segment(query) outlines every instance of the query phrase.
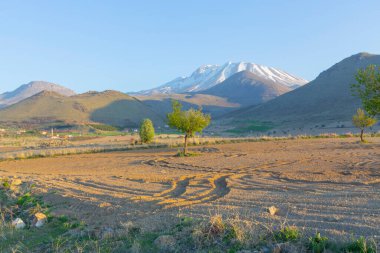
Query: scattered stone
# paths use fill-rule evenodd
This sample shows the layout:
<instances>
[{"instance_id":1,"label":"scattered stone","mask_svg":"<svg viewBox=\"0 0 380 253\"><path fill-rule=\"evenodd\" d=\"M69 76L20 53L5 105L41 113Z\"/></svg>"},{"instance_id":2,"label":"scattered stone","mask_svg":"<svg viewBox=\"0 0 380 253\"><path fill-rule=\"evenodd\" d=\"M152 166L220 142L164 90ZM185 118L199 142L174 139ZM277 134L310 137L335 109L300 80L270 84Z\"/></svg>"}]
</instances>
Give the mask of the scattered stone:
<instances>
[{"instance_id":1,"label":"scattered stone","mask_svg":"<svg viewBox=\"0 0 380 253\"><path fill-rule=\"evenodd\" d=\"M176 240L173 236L169 235L160 235L154 242L154 243L160 250L165 251L173 251L175 250Z\"/></svg>"},{"instance_id":2,"label":"scattered stone","mask_svg":"<svg viewBox=\"0 0 380 253\"><path fill-rule=\"evenodd\" d=\"M34 215L34 219L33 222L34 226L38 228L44 226L47 221L47 216L44 214L39 212Z\"/></svg>"},{"instance_id":3,"label":"scattered stone","mask_svg":"<svg viewBox=\"0 0 380 253\"><path fill-rule=\"evenodd\" d=\"M272 206L268 208L268 210L269 214L273 216L276 215L277 212L279 211L278 208L274 207L276 206Z\"/></svg>"},{"instance_id":4,"label":"scattered stone","mask_svg":"<svg viewBox=\"0 0 380 253\"><path fill-rule=\"evenodd\" d=\"M16 229L21 229L25 228L26 225L25 224L23 220L19 218L17 218L12 222L12 226Z\"/></svg>"}]
</instances>

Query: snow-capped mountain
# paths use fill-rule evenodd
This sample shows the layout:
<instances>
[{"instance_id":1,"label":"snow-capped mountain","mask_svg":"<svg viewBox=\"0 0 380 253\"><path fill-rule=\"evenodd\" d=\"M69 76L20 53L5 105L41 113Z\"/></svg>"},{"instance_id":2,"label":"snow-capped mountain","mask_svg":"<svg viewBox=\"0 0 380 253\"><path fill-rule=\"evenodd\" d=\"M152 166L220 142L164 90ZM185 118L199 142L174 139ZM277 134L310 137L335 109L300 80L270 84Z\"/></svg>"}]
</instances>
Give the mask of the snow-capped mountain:
<instances>
[{"instance_id":1,"label":"snow-capped mountain","mask_svg":"<svg viewBox=\"0 0 380 253\"><path fill-rule=\"evenodd\" d=\"M293 89L306 84L308 81L290 74L284 71L271 67L245 62L241 62L235 63L229 62L223 65L204 65L197 69L188 77L180 77L151 90L141 91L140 94L165 93L163 94L190 92L196 92L208 89L222 82L234 74L243 71L248 71L260 77L289 87Z\"/></svg>"}]
</instances>

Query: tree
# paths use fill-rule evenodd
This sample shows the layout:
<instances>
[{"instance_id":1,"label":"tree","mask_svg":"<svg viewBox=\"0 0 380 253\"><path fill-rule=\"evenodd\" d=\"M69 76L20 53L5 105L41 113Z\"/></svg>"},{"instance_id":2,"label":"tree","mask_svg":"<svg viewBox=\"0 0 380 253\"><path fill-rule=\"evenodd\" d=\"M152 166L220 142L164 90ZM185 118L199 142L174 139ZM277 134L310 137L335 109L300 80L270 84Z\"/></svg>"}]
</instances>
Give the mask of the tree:
<instances>
[{"instance_id":1,"label":"tree","mask_svg":"<svg viewBox=\"0 0 380 253\"><path fill-rule=\"evenodd\" d=\"M376 123L376 119L372 118L365 113L364 110L363 110L359 108L357 111L357 113L353 116L352 121L355 127L359 128L361 131L360 137L362 142L364 142L363 136L364 130L366 127L370 127Z\"/></svg>"},{"instance_id":2,"label":"tree","mask_svg":"<svg viewBox=\"0 0 380 253\"><path fill-rule=\"evenodd\" d=\"M364 69L359 69L355 76L357 83L351 86L355 94L359 96L362 101L363 107L364 109L370 116L375 117L380 114L380 65L378 68L374 65L370 65Z\"/></svg>"},{"instance_id":3,"label":"tree","mask_svg":"<svg viewBox=\"0 0 380 253\"><path fill-rule=\"evenodd\" d=\"M182 105L177 101L173 101L172 104L173 111L167 115L168 121L169 126L176 129L185 134L184 139L184 145L183 154L187 156L187 142L189 137L193 137L196 132L202 132L202 130L210 124L211 119L210 115L203 113L201 109L196 110L192 108L186 111L182 111Z\"/></svg>"},{"instance_id":4,"label":"tree","mask_svg":"<svg viewBox=\"0 0 380 253\"><path fill-rule=\"evenodd\" d=\"M142 123L139 131L140 139L142 143L148 143L152 141L154 137L155 133L154 127L152 121L149 119L144 119Z\"/></svg>"}]
</instances>

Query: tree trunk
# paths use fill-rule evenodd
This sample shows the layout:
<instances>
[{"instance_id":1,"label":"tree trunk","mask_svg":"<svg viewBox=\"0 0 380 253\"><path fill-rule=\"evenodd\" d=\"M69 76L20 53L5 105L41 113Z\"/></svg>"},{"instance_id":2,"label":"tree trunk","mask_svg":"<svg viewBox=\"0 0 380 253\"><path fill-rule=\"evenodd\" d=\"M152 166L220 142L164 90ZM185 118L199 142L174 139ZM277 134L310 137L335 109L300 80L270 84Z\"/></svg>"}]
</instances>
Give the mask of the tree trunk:
<instances>
[{"instance_id":1,"label":"tree trunk","mask_svg":"<svg viewBox=\"0 0 380 253\"><path fill-rule=\"evenodd\" d=\"M184 148L183 152L185 156L187 153L187 144L188 136L189 135L185 134L185 139Z\"/></svg>"},{"instance_id":2,"label":"tree trunk","mask_svg":"<svg viewBox=\"0 0 380 253\"><path fill-rule=\"evenodd\" d=\"M363 137L364 129L361 129L361 135L360 133L361 142L365 142L364 141Z\"/></svg>"}]
</instances>

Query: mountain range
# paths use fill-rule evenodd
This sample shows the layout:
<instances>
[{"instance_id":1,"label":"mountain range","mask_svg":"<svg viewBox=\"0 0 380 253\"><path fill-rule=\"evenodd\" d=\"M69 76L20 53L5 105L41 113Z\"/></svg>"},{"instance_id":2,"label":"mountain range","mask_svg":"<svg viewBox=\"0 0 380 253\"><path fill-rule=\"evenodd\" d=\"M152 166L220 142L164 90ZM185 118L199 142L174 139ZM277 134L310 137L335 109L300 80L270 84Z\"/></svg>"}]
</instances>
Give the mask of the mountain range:
<instances>
[{"instance_id":1,"label":"mountain range","mask_svg":"<svg viewBox=\"0 0 380 253\"><path fill-rule=\"evenodd\" d=\"M37 125L55 124L61 122L68 124L84 124L93 122L106 124L115 126L132 127L137 127L144 118L150 118L158 125L163 125L163 118L152 110L151 108L140 101L126 94L117 91L89 92L80 95L66 96L53 91L43 91L20 102L7 107L0 110L0 118L2 122L11 123L9 122Z\"/></svg>"},{"instance_id":2,"label":"mountain range","mask_svg":"<svg viewBox=\"0 0 380 253\"><path fill-rule=\"evenodd\" d=\"M24 85L12 92L8 92L0 95L0 103L4 108L0 109L0 123L20 123L47 124L59 122L74 124L93 123L101 123L124 127L137 127L144 118L151 118L155 124L161 126L165 124L165 114L171 110L171 101L175 99L183 103L185 109L192 107L202 107L206 113L210 113L214 120L214 126L226 125L224 129L241 127L251 131L246 125L255 122L263 122L273 128L289 128L319 125L336 125L340 122L350 122L353 114L361 104L359 99L352 95L350 87L355 81L354 77L358 69L363 68L371 64L380 65L380 56L366 53L359 53L344 59L321 73L316 79L306 84L304 79L296 78L289 75L280 79L276 78L281 74L272 68L267 68L273 73L278 73L277 77L266 72L255 73L251 71L245 70L234 73L226 71L227 67L209 66L196 71L199 75L207 78L195 78L196 74L191 75L194 80L205 80L200 84L199 82L189 85L190 81L183 81L182 85L173 85L169 93L159 92L151 92L132 96L117 91L89 92L79 95L62 86L46 82L34 82ZM225 80L218 79L220 72L215 69L223 70ZM178 89L187 92L179 93L171 93ZM234 65L233 69L240 69ZM243 66L256 66L247 64ZM184 78L180 80L191 80ZM215 84L216 79L220 80Z\"/></svg>"}]
</instances>

